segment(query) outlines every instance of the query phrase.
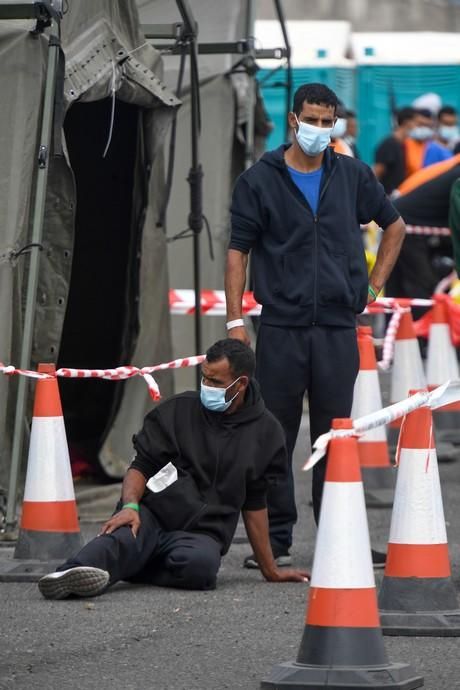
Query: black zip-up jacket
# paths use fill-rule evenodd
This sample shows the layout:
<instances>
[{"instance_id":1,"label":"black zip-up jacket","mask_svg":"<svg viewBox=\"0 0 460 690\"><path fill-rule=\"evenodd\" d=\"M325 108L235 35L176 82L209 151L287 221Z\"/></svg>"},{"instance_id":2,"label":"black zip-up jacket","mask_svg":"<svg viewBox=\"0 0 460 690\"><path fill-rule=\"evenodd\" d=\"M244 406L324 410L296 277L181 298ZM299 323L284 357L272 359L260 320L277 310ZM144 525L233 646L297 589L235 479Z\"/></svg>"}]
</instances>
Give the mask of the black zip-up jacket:
<instances>
[{"instance_id":1,"label":"black zip-up jacket","mask_svg":"<svg viewBox=\"0 0 460 690\"><path fill-rule=\"evenodd\" d=\"M211 412L202 406L198 392L186 392L172 397L160 404L145 417L143 428L133 439L136 455L129 467L140 471L147 480L171 461L178 470L178 480L162 491L157 493L146 490L141 502L150 509L165 530L183 530L208 534L219 542L223 554L229 549L236 527L240 510L257 510L265 508L267 486L287 474L287 459L284 436L281 425L265 407L256 381L252 380L247 388L244 404L233 414Z\"/></svg>"},{"instance_id":2,"label":"black zip-up jacket","mask_svg":"<svg viewBox=\"0 0 460 690\"><path fill-rule=\"evenodd\" d=\"M254 293L256 300L263 305L261 318L264 323L277 326L302 326L321 325L354 327L356 314L362 312L367 302L368 278L360 226L373 220L384 229L400 217L387 197L383 188L369 167L361 161L345 155L336 154L330 147L325 151L318 209L315 216L304 196L292 180L283 156L288 146L284 145L265 154L258 162L239 177L234 188L231 210L232 231L229 248L247 253L252 249L252 262Z\"/></svg>"}]
</instances>

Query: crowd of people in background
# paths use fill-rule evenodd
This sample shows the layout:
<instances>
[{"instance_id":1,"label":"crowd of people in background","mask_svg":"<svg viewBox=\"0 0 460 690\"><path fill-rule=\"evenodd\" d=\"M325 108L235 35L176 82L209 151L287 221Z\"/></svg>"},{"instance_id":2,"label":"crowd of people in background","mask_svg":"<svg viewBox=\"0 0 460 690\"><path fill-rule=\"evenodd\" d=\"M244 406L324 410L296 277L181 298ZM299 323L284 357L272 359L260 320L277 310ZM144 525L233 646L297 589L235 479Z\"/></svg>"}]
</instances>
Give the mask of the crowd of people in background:
<instances>
[{"instance_id":1,"label":"crowd of people in background","mask_svg":"<svg viewBox=\"0 0 460 690\"><path fill-rule=\"evenodd\" d=\"M409 104L393 111L394 129L376 145L372 167L375 174L407 223L412 226L428 228L449 228L452 208L451 192L454 181L460 177L460 131L456 107L444 103L436 93L425 93ZM451 238L426 232L424 236L407 236L400 255L385 289L387 295L405 297L430 297L437 286L458 265L454 259ZM337 111L338 118L330 140L336 152L360 158L357 146L358 122L356 114L340 104ZM366 242L367 258L371 269L373 261L373 251ZM452 233L458 233L458 228L451 229Z\"/></svg>"},{"instance_id":2,"label":"crowd of people in background","mask_svg":"<svg viewBox=\"0 0 460 690\"><path fill-rule=\"evenodd\" d=\"M393 113L394 125L393 131L381 140L376 146L373 166L374 172L383 185L388 195L393 195L405 179L422 168L447 160L460 151L460 132L457 109L450 105L443 105L438 95L429 93L417 98L412 104L399 108ZM358 120L355 112L347 109L340 103L337 112L337 120L332 133L332 144L336 152L360 158L357 146L358 128Z\"/></svg>"}]
</instances>

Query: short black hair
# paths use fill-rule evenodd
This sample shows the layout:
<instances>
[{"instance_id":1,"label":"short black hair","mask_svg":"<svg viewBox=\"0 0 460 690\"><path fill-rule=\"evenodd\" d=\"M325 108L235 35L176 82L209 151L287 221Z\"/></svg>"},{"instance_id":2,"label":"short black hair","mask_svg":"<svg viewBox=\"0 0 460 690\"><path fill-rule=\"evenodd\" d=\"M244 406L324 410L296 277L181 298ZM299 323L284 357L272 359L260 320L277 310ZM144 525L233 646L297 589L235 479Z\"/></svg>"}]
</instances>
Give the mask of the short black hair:
<instances>
[{"instance_id":1,"label":"short black hair","mask_svg":"<svg viewBox=\"0 0 460 690\"><path fill-rule=\"evenodd\" d=\"M357 117L357 116L356 112L350 109L347 109L346 112L346 117L350 119L356 119Z\"/></svg>"},{"instance_id":2,"label":"short black hair","mask_svg":"<svg viewBox=\"0 0 460 690\"><path fill-rule=\"evenodd\" d=\"M443 115L457 115L457 111L454 107L449 105L445 105L439 110L438 114L438 118L439 118Z\"/></svg>"},{"instance_id":3,"label":"short black hair","mask_svg":"<svg viewBox=\"0 0 460 690\"><path fill-rule=\"evenodd\" d=\"M399 109L396 114L397 124L400 126L404 124L409 120L413 119L417 113L416 109L410 106L406 106Z\"/></svg>"},{"instance_id":4,"label":"short black hair","mask_svg":"<svg viewBox=\"0 0 460 690\"><path fill-rule=\"evenodd\" d=\"M206 351L206 358L209 363L215 362L227 358L233 375L237 378L244 375L253 378L255 371L255 355L252 349L241 341L236 339L228 338L217 341Z\"/></svg>"},{"instance_id":5,"label":"short black hair","mask_svg":"<svg viewBox=\"0 0 460 690\"><path fill-rule=\"evenodd\" d=\"M293 111L297 116L302 112L304 102L333 107L335 114L338 104L338 99L335 93L328 87L324 84L318 83L306 83L308 84L301 85L294 94L293 105Z\"/></svg>"}]
</instances>

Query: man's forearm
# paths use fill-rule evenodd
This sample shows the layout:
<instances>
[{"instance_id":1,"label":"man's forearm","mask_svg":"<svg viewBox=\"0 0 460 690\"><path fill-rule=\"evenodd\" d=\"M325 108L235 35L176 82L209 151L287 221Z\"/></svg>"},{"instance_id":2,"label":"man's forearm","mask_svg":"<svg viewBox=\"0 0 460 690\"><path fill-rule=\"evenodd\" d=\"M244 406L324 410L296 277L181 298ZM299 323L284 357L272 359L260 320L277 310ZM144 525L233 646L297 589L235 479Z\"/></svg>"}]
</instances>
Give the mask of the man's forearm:
<instances>
[{"instance_id":1,"label":"man's forearm","mask_svg":"<svg viewBox=\"0 0 460 690\"><path fill-rule=\"evenodd\" d=\"M242 314L242 300L246 282L246 275L248 259L248 255L237 250L229 249L227 255L225 278L225 290L227 310L227 321L241 318Z\"/></svg>"},{"instance_id":2,"label":"man's forearm","mask_svg":"<svg viewBox=\"0 0 460 690\"><path fill-rule=\"evenodd\" d=\"M247 534L258 564L262 573L267 580L276 572L277 568L273 555L269 537L269 532L268 513L267 509L253 511L243 511L242 514Z\"/></svg>"},{"instance_id":3,"label":"man's forearm","mask_svg":"<svg viewBox=\"0 0 460 690\"><path fill-rule=\"evenodd\" d=\"M377 293L381 290L388 278L399 255L405 235L405 225L403 220L400 218L388 226L383 234L377 254L376 262L370 275L369 282Z\"/></svg>"},{"instance_id":4,"label":"man's forearm","mask_svg":"<svg viewBox=\"0 0 460 690\"><path fill-rule=\"evenodd\" d=\"M130 503L139 503L145 491L146 479L142 473L135 469L128 469L123 481L122 492L122 500L123 504Z\"/></svg>"}]
</instances>

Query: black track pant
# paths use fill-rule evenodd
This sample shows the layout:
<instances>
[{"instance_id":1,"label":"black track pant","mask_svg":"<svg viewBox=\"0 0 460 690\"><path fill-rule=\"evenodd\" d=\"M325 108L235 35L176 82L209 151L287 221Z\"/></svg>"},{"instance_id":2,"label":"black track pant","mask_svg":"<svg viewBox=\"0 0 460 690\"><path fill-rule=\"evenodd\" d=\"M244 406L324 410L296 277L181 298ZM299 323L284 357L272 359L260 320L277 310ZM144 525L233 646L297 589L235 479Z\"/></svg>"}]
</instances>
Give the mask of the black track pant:
<instances>
[{"instance_id":1,"label":"black track pant","mask_svg":"<svg viewBox=\"0 0 460 690\"><path fill-rule=\"evenodd\" d=\"M329 430L333 418L350 417L354 384L359 368L359 358L355 328L347 328L314 326L307 328L295 328L277 327L261 324L258 335L256 353L257 363L256 374L266 406L279 420L285 432L289 461L289 473L287 479L270 488L268 494L268 505L271 543L274 547L289 547L292 542L292 530L297 519L292 468L292 454L295 446L301 420L304 394L308 392L311 442ZM312 494L315 519L318 523L326 463L324 458L314 467Z\"/></svg>"},{"instance_id":2,"label":"black track pant","mask_svg":"<svg viewBox=\"0 0 460 690\"><path fill-rule=\"evenodd\" d=\"M111 534L97 537L91 541L77 554L57 569L61 571L76 566L93 566L109 572L111 585L120 580L187 589L208 590L216 588L216 579L221 560L220 547L217 541L207 535L182 531L167 532L160 528L155 518L149 510L141 505L140 510L141 526L135 539L129 527L121 527Z\"/></svg>"}]
</instances>

